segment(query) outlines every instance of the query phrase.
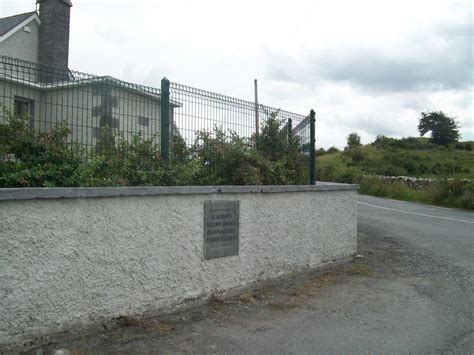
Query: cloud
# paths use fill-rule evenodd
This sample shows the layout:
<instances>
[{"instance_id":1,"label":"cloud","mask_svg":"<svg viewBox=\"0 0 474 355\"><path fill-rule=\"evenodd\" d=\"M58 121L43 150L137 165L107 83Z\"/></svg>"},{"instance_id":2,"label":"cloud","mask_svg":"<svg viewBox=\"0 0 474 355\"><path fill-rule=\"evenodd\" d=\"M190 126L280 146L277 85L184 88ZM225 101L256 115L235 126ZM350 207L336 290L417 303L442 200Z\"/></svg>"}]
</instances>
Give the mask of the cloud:
<instances>
[{"instance_id":1,"label":"cloud","mask_svg":"<svg viewBox=\"0 0 474 355\"><path fill-rule=\"evenodd\" d=\"M346 83L374 93L456 89L460 90L467 89L472 86L472 24L467 23L446 26L412 38L407 38L401 43L387 43L380 47L353 46L348 48L332 47L317 48L303 54L296 59L289 55L275 53L267 50L267 73L270 79L276 80L302 82L317 83L323 80Z\"/></svg>"},{"instance_id":2,"label":"cloud","mask_svg":"<svg viewBox=\"0 0 474 355\"><path fill-rule=\"evenodd\" d=\"M426 111L442 110L460 121L462 138L466 140L474 139L473 109L472 102L473 76L472 37L473 27L470 2L455 2L451 4L446 3L446 8L430 8L433 12L425 17L421 11L404 23L400 23L398 29L372 26L373 32L380 28L380 33L372 35L368 28L354 28L356 34L348 30L334 37L320 27L301 41L282 49L266 48L264 54L266 79L273 83L273 97L280 97L286 105L297 102L300 107L314 107L317 111L317 140L319 146L328 147L332 145L343 147L347 136L351 131L359 133L364 143L370 142L379 134L396 137L418 136L417 126L420 113ZM398 19L405 19L411 16L398 14ZM301 98L301 94L309 99Z\"/></svg>"}]
</instances>

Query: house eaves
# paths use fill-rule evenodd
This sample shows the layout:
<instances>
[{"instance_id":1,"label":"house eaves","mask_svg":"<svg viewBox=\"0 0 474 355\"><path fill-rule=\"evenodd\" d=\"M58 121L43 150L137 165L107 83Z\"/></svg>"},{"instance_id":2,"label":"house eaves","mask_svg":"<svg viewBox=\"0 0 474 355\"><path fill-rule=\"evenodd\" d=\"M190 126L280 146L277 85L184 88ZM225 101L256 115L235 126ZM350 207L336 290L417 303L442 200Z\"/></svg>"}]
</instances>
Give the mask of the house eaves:
<instances>
[{"instance_id":1,"label":"house eaves","mask_svg":"<svg viewBox=\"0 0 474 355\"><path fill-rule=\"evenodd\" d=\"M115 88L127 91L150 98L159 102L161 102L161 95L157 92L152 91L152 89L147 87L129 83L109 76L103 76L84 79L66 81L51 83L46 83L34 82L13 77L5 76L0 74L0 79L13 83L23 85L35 89L49 91L73 88L84 86L101 84L104 85L109 85ZM178 107L182 107L182 104L174 100L170 100L170 106L174 108Z\"/></svg>"},{"instance_id":2,"label":"house eaves","mask_svg":"<svg viewBox=\"0 0 474 355\"><path fill-rule=\"evenodd\" d=\"M35 12L30 12L8 17L0 18L0 43L4 41L33 21L36 21L40 26L41 22L37 13Z\"/></svg>"}]
</instances>

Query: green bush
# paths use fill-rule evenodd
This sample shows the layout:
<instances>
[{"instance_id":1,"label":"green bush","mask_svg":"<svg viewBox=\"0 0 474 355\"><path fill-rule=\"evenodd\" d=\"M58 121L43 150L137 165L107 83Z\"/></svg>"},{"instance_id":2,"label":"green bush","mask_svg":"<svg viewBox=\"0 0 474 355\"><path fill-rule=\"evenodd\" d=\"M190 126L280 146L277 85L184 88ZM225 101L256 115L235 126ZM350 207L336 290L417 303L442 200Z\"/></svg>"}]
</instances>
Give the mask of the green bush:
<instances>
[{"instance_id":1,"label":"green bush","mask_svg":"<svg viewBox=\"0 0 474 355\"><path fill-rule=\"evenodd\" d=\"M365 160L365 155L361 148L358 146L354 146L356 147L347 148L344 153L344 155L350 158L354 164L357 164Z\"/></svg>"},{"instance_id":2,"label":"green bush","mask_svg":"<svg viewBox=\"0 0 474 355\"><path fill-rule=\"evenodd\" d=\"M316 150L315 153L316 156L321 156L327 154L326 150L324 148L320 148Z\"/></svg>"},{"instance_id":3,"label":"green bush","mask_svg":"<svg viewBox=\"0 0 474 355\"><path fill-rule=\"evenodd\" d=\"M327 153L329 154L338 153L340 151L337 147L333 146L329 148L328 147Z\"/></svg>"},{"instance_id":4,"label":"green bush","mask_svg":"<svg viewBox=\"0 0 474 355\"><path fill-rule=\"evenodd\" d=\"M1 156L0 165L0 187L28 187L79 186L80 182L77 173L81 166L83 150L77 145L67 143L67 139L70 132L63 122L58 123L50 132L43 132L29 128L27 119L11 115L7 115L6 121L0 124L0 152Z\"/></svg>"},{"instance_id":5,"label":"green bush","mask_svg":"<svg viewBox=\"0 0 474 355\"><path fill-rule=\"evenodd\" d=\"M216 127L212 132L201 131L197 133L194 145L188 149L182 137L175 137L170 148L170 161L163 161L155 137L145 139L140 133L128 138L104 126L96 145L92 150L86 151L68 140L69 130L64 123L60 123L48 133L28 128L27 120L8 114L8 119L0 125L0 168L1 172L0 187L92 186L229 185L294 184L307 184L309 177L308 167L309 163L308 158L301 152L298 138L288 134L281 121L277 119L278 113L272 113L266 121L259 137L243 138L230 131L224 131Z\"/></svg>"}]
</instances>

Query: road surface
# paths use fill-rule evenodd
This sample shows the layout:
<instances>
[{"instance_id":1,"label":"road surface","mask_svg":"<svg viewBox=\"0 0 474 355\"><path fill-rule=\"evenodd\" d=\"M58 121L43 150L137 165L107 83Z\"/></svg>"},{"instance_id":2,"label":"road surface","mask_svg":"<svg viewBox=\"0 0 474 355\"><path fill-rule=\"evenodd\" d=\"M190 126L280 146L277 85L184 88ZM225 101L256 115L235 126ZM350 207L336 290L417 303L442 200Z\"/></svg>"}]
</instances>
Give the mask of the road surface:
<instances>
[{"instance_id":1,"label":"road surface","mask_svg":"<svg viewBox=\"0 0 474 355\"><path fill-rule=\"evenodd\" d=\"M412 203L360 196L358 206L359 257L354 262L325 271L310 272L269 283L240 295L176 313L149 319L119 319L102 325L100 329L71 333L36 341L25 346L34 353L38 351L46 353L58 348L72 349L77 354L98 351L133 353L204 353L235 354L246 353L271 354L358 353L415 353L442 352L468 353L473 351L474 267L474 212L433 207Z\"/></svg>"}]
</instances>

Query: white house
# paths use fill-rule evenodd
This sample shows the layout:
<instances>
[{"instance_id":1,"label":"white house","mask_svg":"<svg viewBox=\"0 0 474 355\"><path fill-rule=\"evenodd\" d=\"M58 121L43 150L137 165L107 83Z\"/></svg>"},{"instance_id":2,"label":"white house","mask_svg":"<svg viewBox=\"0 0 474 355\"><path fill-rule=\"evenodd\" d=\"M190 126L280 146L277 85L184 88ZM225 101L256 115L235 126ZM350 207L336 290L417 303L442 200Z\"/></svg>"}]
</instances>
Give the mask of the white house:
<instances>
[{"instance_id":1,"label":"white house","mask_svg":"<svg viewBox=\"0 0 474 355\"><path fill-rule=\"evenodd\" d=\"M105 129L122 133L127 139L140 131L145 138L153 138L159 143L161 100L160 90L154 88L128 83L109 76L94 76L70 70L68 66L70 9L72 5L69 0L38 0L39 10L0 19L0 108L0 121L5 119L7 112L13 112L19 115L29 117L29 127L47 131L58 122L65 121L72 132L72 139L86 146L94 146ZM181 106L176 102L170 102L170 121L173 122L173 113L175 108ZM179 134L172 123L171 128L172 134Z\"/></svg>"}]
</instances>

